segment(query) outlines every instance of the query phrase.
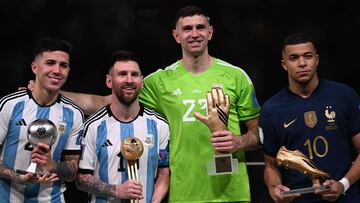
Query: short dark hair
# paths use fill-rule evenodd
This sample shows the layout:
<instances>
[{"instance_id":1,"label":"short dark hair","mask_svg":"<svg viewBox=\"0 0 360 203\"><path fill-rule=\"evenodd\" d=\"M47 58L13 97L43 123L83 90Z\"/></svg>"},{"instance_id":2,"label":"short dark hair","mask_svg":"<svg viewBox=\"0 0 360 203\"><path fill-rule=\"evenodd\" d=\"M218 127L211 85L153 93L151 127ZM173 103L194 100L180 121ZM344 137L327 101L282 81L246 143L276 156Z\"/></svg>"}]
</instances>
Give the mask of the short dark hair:
<instances>
[{"instance_id":1,"label":"short dark hair","mask_svg":"<svg viewBox=\"0 0 360 203\"><path fill-rule=\"evenodd\" d=\"M34 52L34 59L38 56L44 52L51 51L61 51L66 52L69 56L69 58L72 52L73 48L73 47L71 43L65 40L53 38L51 38L47 37L49 38L44 38L39 40L35 45Z\"/></svg>"},{"instance_id":2,"label":"short dark hair","mask_svg":"<svg viewBox=\"0 0 360 203\"><path fill-rule=\"evenodd\" d=\"M287 36L283 42L282 45L282 51L284 51L286 46L289 45L293 45L305 43L311 42L316 50L316 47L313 39L308 35L304 33L298 32L299 33L294 33Z\"/></svg>"},{"instance_id":3,"label":"short dark hair","mask_svg":"<svg viewBox=\"0 0 360 203\"><path fill-rule=\"evenodd\" d=\"M210 17L209 17L207 12L199 7L194 5L192 5L184 7L179 10L178 11L176 15L175 22L175 27L176 27L178 20L181 18L197 15L202 15L206 17L209 23L210 23Z\"/></svg>"},{"instance_id":4,"label":"short dark hair","mask_svg":"<svg viewBox=\"0 0 360 203\"><path fill-rule=\"evenodd\" d=\"M134 52L127 50L118 50L113 53L110 60L109 69L107 70L109 70L113 67L116 62L121 61L132 61L136 62L139 66L140 68L140 62L138 58ZM140 70L141 72L141 67Z\"/></svg>"}]
</instances>

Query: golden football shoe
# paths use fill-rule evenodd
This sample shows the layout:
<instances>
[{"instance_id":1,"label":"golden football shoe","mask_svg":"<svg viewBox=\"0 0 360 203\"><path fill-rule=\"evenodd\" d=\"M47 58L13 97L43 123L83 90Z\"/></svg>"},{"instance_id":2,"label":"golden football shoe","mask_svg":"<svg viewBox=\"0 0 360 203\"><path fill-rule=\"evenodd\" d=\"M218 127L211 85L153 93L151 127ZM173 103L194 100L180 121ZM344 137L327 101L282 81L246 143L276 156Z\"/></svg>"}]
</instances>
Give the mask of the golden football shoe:
<instances>
[{"instance_id":1,"label":"golden football shoe","mask_svg":"<svg viewBox=\"0 0 360 203\"><path fill-rule=\"evenodd\" d=\"M318 185L319 183L319 179L324 180L330 177L331 176L327 173L321 170L316 167L313 161L306 157L303 153L298 150L293 150L295 151L287 150L283 145L278 152L276 157L276 161L279 166L283 166L287 168L295 169L306 175L310 176L312 180L314 185Z\"/></svg>"}]
</instances>

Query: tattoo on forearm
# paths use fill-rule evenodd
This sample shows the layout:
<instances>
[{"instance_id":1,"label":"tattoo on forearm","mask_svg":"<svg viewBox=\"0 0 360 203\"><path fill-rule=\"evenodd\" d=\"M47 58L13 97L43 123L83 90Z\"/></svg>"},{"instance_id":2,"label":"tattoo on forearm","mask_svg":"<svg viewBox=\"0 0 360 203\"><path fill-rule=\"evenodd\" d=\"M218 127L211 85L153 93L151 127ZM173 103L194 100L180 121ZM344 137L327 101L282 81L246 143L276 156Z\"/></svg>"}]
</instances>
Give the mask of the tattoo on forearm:
<instances>
[{"instance_id":1,"label":"tattoo on forearm","mask_svg":"<svg viewBox=\"0 0 360 203\"><path fill-rule=\"evenodd\" d=\"M19 177L19 175L13 170L4 165L3 161L1 159L0 162L0 177L3 178L9 179L9 180L17 182L23 182Z\"/></svg>"},{"instance_id":2,"label":"tattoo on forearm","mask_svg":"<svg viewBox=\"0 0 360 203\"><path fill-rule=\"evenodd\" d=\"M63 157L63 161L59 163L56 164L55 171L61 180L68 181L72 181L75 179L77 171L78 165L79 155L64 155Z\"/></svg>"},{"instance_id":3,"label":"tattoo on forearm","mask_svg":"<svg viewBox=\"0 0 360 203\"><path fill-rule=\"evenodd\" d=\"M76 183L77 187L82 190L96 195L96 196L111 197L115 197L116 185L107 184L103 182L97 178L92 175L88 174L79 174L78 180Z\"/></svg>"}]
</instances>

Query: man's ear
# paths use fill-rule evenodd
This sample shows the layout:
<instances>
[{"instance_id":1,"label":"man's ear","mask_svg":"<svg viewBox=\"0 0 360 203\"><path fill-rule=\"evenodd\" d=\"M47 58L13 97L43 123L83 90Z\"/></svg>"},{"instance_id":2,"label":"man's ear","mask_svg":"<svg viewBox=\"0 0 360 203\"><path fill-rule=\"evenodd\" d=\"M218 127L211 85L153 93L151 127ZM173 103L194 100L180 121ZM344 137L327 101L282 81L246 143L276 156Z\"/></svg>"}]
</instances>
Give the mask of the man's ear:
<instances>
[{"instance_id":1,"label":"man's ear","mask_svg":"<svg viewBox=\"0 0 360 203\"><path fill-rule=\"evenodd\" d=\"M35 62L33 61L31 64L31 68L33 73L36 74L37 70L37 67Z\"/></svg>"},{"instance_id":2,"label":"man's ear","mask_svg":"<svg viewBox=\"0 0 360 203\"><path fill-rule=\"evenodd\" d=\"M172 34L175 40L178 44L180 44L180 40L179 35L176 29L173 29L172 32Z\"/></svg>"},{"instance_id":3,"label":"man's ear","mask_svg":"<svg viewBox=\"0 0 360 203\"><path fill-rule=\"evenodd\" d=\"M288 69L285 63L284 59L282 59L281 62L281 64L284 70L287 71Z\"/></svg>"},{"instance_id":4,"label":"man's ear","mask_svg":"<svg viewBox=\"0 0 360 203\"><path fill-rule=\"evenodd\" d=\"M106 86L111 89L112 87L112 79L110 75L108 74L106 74Z\"/></svg>"},{"instance_id":5,"label":"man's ear","mask_svg":"<svg viewBox=\"0 0 360 203\"><path fill-rule=\"evenodd\" d=\"M208 38L209 42L212 38L214 30L212 25L211 27L210 25L209 30L209 40Z\"/></svg>"}]
</instances>

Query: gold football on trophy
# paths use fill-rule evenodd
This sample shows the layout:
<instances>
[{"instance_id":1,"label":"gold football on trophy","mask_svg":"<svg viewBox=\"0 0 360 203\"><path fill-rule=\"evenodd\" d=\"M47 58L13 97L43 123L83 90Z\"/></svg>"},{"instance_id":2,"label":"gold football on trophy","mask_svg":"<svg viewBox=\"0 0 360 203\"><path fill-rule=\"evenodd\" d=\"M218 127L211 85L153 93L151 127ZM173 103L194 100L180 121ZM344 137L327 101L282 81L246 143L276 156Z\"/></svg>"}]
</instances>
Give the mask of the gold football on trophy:
<instances>
[{"instance_id":1,"label":"gold football on trophy","mask_svg":"<svg viewBox=\"0 0 360 203\"><path fill-rule=\"evenodd\" d=\"M121 153L125 159L130 160L136 160L142 155L143 151L143 145L140 139L139 139L135 137L129 137L125 139L121 146Z\"/></svg>"}]
</instances>

